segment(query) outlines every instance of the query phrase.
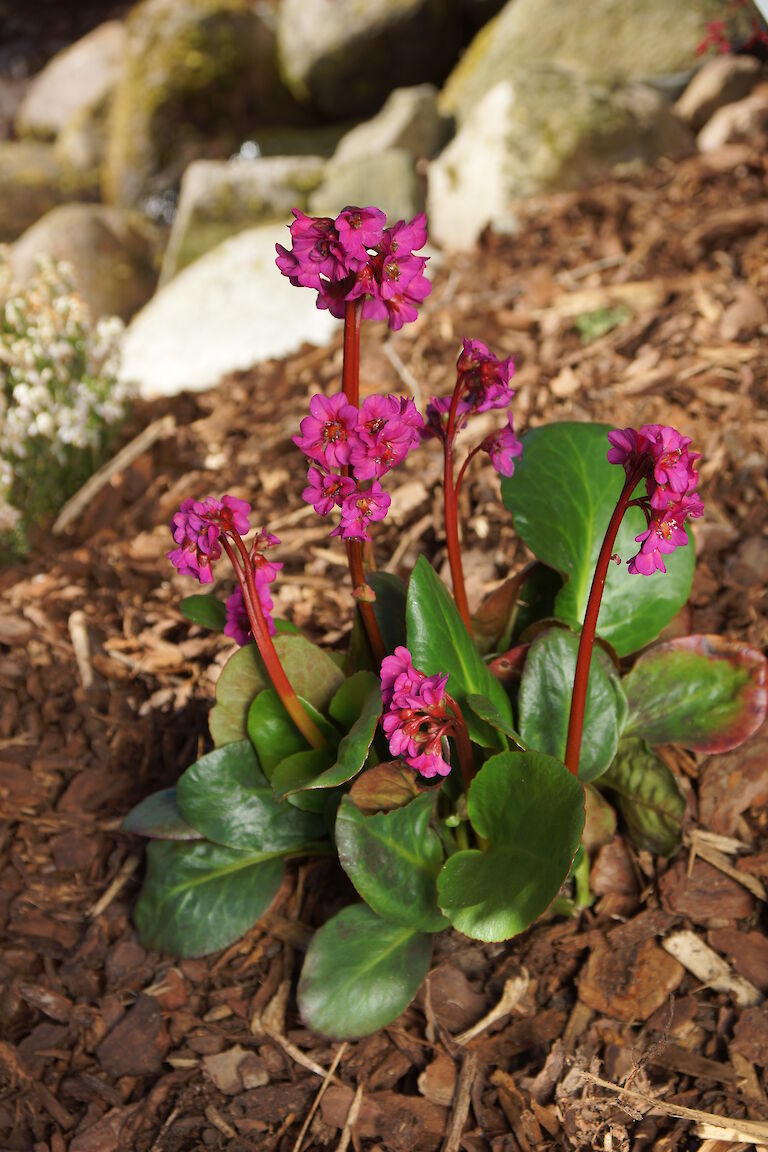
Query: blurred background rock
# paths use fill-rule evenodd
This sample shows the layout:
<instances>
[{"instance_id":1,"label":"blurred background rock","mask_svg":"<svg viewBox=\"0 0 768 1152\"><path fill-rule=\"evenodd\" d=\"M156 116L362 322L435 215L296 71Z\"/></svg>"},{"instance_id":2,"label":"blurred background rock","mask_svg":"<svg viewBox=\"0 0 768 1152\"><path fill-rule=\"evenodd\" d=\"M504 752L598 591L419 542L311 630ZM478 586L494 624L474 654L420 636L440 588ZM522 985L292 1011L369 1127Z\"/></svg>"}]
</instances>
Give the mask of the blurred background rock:
<instances>
[{"instance_id":1,"label":"blurred background rock","mask_svg":"<svg viewBox=\"0 0 768 1152\"><path fill-rule=\"evenodd\" d=\"M521 199L694 150L718 151L739 142L755 146L768 130L768 91L757 9L709 0L403 0L147 0L137 3L0 0L0 240L12 243L10 260L18 282L30 279L39 255L65 260L94 317L113 313L128 321L122 371L146 395L213 386L225 371L328 337L331 322L294 294L284 297L270 257L294 206L311 213L335 215L346 203L377 203L395 220L428 209L431 243L446 250L472 247L487 228L515 231L515 206ZM724 36L737 53L720 54Z\"/></svg>"}]
</instances>

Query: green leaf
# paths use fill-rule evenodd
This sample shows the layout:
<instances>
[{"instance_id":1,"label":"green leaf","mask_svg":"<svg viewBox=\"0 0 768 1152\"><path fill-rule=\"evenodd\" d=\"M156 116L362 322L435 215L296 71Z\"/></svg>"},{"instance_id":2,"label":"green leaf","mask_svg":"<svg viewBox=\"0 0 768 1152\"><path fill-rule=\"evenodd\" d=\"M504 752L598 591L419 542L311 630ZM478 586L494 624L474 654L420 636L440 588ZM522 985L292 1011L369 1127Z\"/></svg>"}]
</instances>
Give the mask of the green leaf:
<instances>
[{"instance_id":1,"label":"green leaf","mask_svg":"<svg viewBox=\"0 0 768 1152\"><path fill-rule=\"evenodd\" d=\"M155 841L148 845L146 878L135 912L135 921L142 942L145 946L180 957L200 956L224 948L242 936L269 908L280 886L284 872L284 862L259 852L243 852L209 843L175 843Z\"/></svg>"},{"instance_id":2,"label":"green leaf","mask_svg":"<svg viewBox=\"0 0 768 1152\"><path fill-rule=\"evenodd\" d=\"M614 793L619 810L624 819L630 837L635 845L667 857L676 851L681 841L681 825L685 807L685 802L673 774L645 742L635 737L625 737L620 743L617 756L609 771L602 777L600 786Z\"/></svg>"},{"instance_id":3,"label":"green leaf","mask_svg":"<svg viewBox=\"0 0 768 1152\"><path fill-rule=\"evenodd\" d=\"M336 820L335 833L340 862L360 895L375 912L388 922L423 931L436 932L448 926L437 905L436 879L443 862L444 853L439 836L429 827L436 796L425 792L405 806L388 813L364 815L347 796L343 798Z\"/></svg>"},{"instance_id":4,"label":"green leaf","mask_svg":"<svg viewBox=\"0 0 768 1152\"><path fill-rule=\"evenodd\" d=\"M512 726L514 722L509 697L487 668L474 643L447 589L424 557L420 556L411 575L407 605L407 623L408 645L415 667L429 675L449 673L447 690L461 707L471 738L484 747L501 748L505 743L496 730L465 707L468 695L480 695L488 698L500 714Z\"/></svg>"},{"instance_id":5,"label":"green leaf","mask_svg":"<svg viewBox=\"0 0 768 1152\"><path fill-rule=\"evenodd\" d=\"M245 739L247 735L247 716L252 701L261 690L272 687L255 644L249 644L235 651L222 671L216 686L216 704L209 715L209 726L214 743L218 746ZM274 637L275 649L291 684L298 696L308 701L320 712L325 712L332 697L344 680L342 672L329 655L300 635L280 634Z\"/></svg>"},{"instance_id":6,"label":"green leaf","mask_svg":"<svg viewBox=\"0 0 768 1152\"><path fill-rule=\"evenodd\" d=\"M379 571L366 573L366 579L376 594L373 609L387 651L392 653L396 647L406 645L406 608L407 586L401 578L392 573Z\"/></svg>"},{"instance_id":7,"label":"green leaf","mask_svg":"<svg viewBox=\"0 0 768 1152\"><path fill-rule=\"evenodd\" d=\"M416 781L416 773L398 760L381 763L362 772L353 783L348 795L351 802L362 812L367 814L401 808L419 795L421 791Z\"/></svg>"},{"instance_id":8,"label":"green leaf","mask_svg":"<svg viewBox=\"0 0 768 1152\"><path fill-rule=\"evenodd\" d=\"M523 672L519 697L520 731L527 747L564 760L579 640L573 633L561 628L553 628L535 638L530 647ZM627 704L616 669L606 653L597 646L592 652L578 777L584 782L592 781L606 771L614 758L627 713Z\"/></svg>"},{"instance_id":9,"label":"green leaf","mask_svg":"<svg viewBox=\"0 0 768 1152\"><path fill-rule=\"evenodd\" d=\"M626 477L622 468L607 462L609 425L564 422L542 426L523 435L524 450L513 477L501 481L504 504L513 514L516 531L541 560L567 578L555 601L556 615L576 628L581 627L600 547ZM692 583L695 560L693 542L665 558L667 572L646 577L629 575L626 564L610 565L598 621L598 633L623 657L654 640L688 599ZM630 507L623 520L613 551L626 561L639 550L634 538L647 527L642 510Z\"/></svg>"},{"instance_id":10,"label":"green leaf","mask_svg":"<svg viewBox=\"0 0 768 1152\"><path fill-rule=\"evenodd\" d=\"M329 704L328 713L340 726L344 732L348 732L360 716L368 699L375 690L380 693L380 678L366 669L355 673L348 677L338 690Z\"/></svg>"},{"instance_id":11,"label":"green leaf","mask_svg":"<svg viewBox=\"0 0 768 1152\"><path fill-rule=\"evenodd\" d=\"M582 786L563 764L549 756L530 752L504 752L489 759L474 779L468 793L468 815L475 831L487 844L487 850L462 850L449 858L438 878L439 903L444 913L462 934L488 942L508 939L522 931L547 909L567 877L578 846L584 822L584 796Z\"/></svg>"},{"instance_id":12,"label":"green leaf","mask_svg":"<svg viewBox=\"0 0 768 1152\"><path fill-rule=\"evenodd\" d=\"M310 749L292 754L277 764L272 773L271 782L273 793L280 802L284 800L306 811L323 812L327 801L327 794L306 791L307 787L319 776L331 766L334 760L334 754L324 749Z\"/></svg>"},{"instance_id":13,"label":"green leaf","mask_svg":"<svg viewBox=\"0 0 768 1152\"><path fill-rule=\"evenodd\" d=\"M303 1021L314 1030L334 1039L352 1039L369 1034L389 1024L407 1007L428 971L432 947L432 936L383 921L366 905L355 905L346 908L326 923L315 935L308 950L298 986L298 1002Z\"/></svg>"},{"instance_id":14,"label":"green leaf","mask_svg":"<svg viewBox=\"0 0 768 1152\"><path fill-rule=\"evenodd\" d=\"M178 807L176 799L176 788L172 787L154 793L147 797L131 810L121 823L121 831L140 835L156 839L173 840L201 840L203 835L185 821Z\"/></svg>"},{"instance_id":15,"label":"green leaf","mask_svg":"<svg viewBox=\"0 0 768 1152\"><path fill-rule=\"evenodd\" d=\"M196 594L184 598L180 604L180 609L185 618L196 624L215 631L223 631L226 623L226 605L213 594Z\"/></svg>"},{"instance_id":16,"label":"green leaf","mask_svg":"<svg viewBox=\"0 0 768 1152\"><path fill-rule=\"evenodd\" d=\"M694 750L711 754L735 749L758 730L765 718L768 695L767 661L759 649L714 635L695 635L662 643L640 656L624 682L630 708L627 734L643 737L651 744L678 743Z\"/></svg>"},{"instance_id":17,"label":"green leaf","mask_svg":"<svg viewBox=\"0 0 768 1152\"><path fill-rule=\"evenodd\" d=\"M472 713L508 737L522 750L525 746L521 737L517 732L500 714L493 704L486 697L470 693L467 697L467 703Z\"/></svg>"},{"instance_id":18,"label":"green leaf","mask_svg":"<svg viewBox=\"0 0 768 1152\"><path fill-rule=\"evenodd\" d=\"M296 852L324 836L324 825L318 817L276 800L268 781L259 767L257 758L250 741L241 741L215 750L203 757L185 771L177 785L178 804L184 818L215 843L238 849L291 853Z\"/></svg>"},{"instance_id":19,"label":"green leaf","mask_svg":"<svg viewBox=\"0 0 768 1152\"><path fill-rule=\"evenodd\" d=\"M275 689L264 689L253 701L248 711L247 726L248 735L256 750L260 765L267 778L271 780L276 765L289 756L308 749L309 745L288 714ZM338 740L338 733L318 711L308 701L300 700L305 709L327 740L329 749L334 748Z\"/></svg>"},{"instance_id":20,"label":"green leaf","mask_svg":"<svg viewBox=\"0 0 768 1152\"><path fill-rule=\"evenodd\" d=\"M370 689L362 704L360 713L348 732L339 743L334 764L306 787L310 789L324 789L337 787L351 779L359 773L367 761L378 723L382 708L380 684L377 678L371 677L375 684ZM337 694L331 706L331 711L335 708L338 716L342 711ZM357 676L370 676L370 673L358 673Z\"/></svg>"}]
</instances>

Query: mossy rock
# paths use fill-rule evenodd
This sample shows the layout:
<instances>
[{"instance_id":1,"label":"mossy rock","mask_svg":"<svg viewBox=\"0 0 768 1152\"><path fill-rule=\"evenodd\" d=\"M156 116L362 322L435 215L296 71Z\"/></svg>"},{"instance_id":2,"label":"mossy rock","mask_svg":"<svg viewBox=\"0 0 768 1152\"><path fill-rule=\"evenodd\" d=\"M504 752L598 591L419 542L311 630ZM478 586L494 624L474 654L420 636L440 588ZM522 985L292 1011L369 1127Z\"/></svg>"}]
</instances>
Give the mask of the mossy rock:
<instances>
[{"instance_id":1,"label":"mossy rock","mask_svg":"<svg viewBox=\"0 0 768 1152\"><path fill-rule=\"evenodd\" d=\"M53 145L32 141L0 141L0 242L12 241L49 210L68 201L96 199L98 192L98 173L91 171L75 171L63 165L57 157Z\"/></svg>"},{"instance_id":2,"label":"mossy rock","mask_svg":"<svg viewBox=\"0 0 768 1152\"><path fill-rule=\"evenodd\" d=\"M332 0L282 0L279 8L278 41L280 64L285 81L297 98L327 117L361 118L377 111L390 91L397 87L427 82L441 83L459 54L462 21L461 8L454 0Z\"/></svg>"},{"instance_id":3,"label":"mossy rock","mask_svg":"<svg viewBox=\"0 0 768 1152\"><path fill-rule=\"evenodd\" d=\"M233 153L258 125L301 122L305 117L278 77L274 31L259 7L246 0L146 0L133 9L127 21L127 48L125 66L111 108L103 186L106 200L126 206L137 206L147 195L175 186L188 162L201 156L224 157Z\"/></svg>"},{"instance_id":4,"label":"mossy rock","mask_svg":"<svg viewBox=\"0 0 768 1152\"><path fill-rule=\"evenodd\" d=\"M687 73L702 61L695 50L706 35L708 21L723 18L725 6L721 0L590 0L586 6L584 0L510 0L499 14L481 29L447 80L440 98L442 110L464 121L483 94L511 76L515 69L535 61L550 61L581 71L593 81L606 84L625 83L634 80L646 82L672 74ZM734 34L748 26L750 14L746 10L729 16Z\"/></svg>"},{"instance_id":5,"label":"mossy rock","mask_svg":"<svg viewBox=\"0 0 768 1152\"><path fill-rule=\"evenodd\" d=\"M424 209L426 196L425 181L417 172L411 155L403 149L392 148L361 159L331 161L327 166L323 182L310 198L309 207L312 215L335 217L347 204L375 204L385 212L390 225L401 219L408 220Z\"/></svg>"}]
</instances>

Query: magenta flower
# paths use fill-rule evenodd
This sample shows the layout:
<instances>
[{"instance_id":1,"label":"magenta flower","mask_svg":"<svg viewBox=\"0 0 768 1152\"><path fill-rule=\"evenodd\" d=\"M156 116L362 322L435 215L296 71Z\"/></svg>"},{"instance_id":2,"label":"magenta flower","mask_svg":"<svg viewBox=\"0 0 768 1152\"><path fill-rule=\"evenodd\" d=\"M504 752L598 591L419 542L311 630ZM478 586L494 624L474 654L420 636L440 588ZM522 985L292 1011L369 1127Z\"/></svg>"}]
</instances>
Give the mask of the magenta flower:
<instances>
[{"instance_id":1,"label":"magenta flower","mask_svg":"<svg viewBox=\"0 0 768 1152\"><path fill-rule=\"evenodd\" d=\"M365 540L371 539L367 530L369 523L384 519L391 503L391 496L382 489L378 481L374 480L370 488L364 490L358 489L344 500L341 507L341 524L331 532L330 536L339 536L346 540L352 539Z\"/></svg>"},{"instance_id":2,"label":"magenta flower","mask_svg":"<svg viewBox=\"0 0 768 1152\"><path fill-rule=\"evenodd\" d=\"M454 722L448 711L448 703L445 691L448 677L441 675L427 676L414 667L410 652L405 647L398 647L393 655L385 658L381 667L382 698L385 710L381 723L393 756L401 757L413 768L426 777L445 776L450 772L451 765L443 758L443 737L452 734Z\"/></svg>"},{"instance_id":3,"label":"magenta flower","mask_svg":"<svg viewBox=\"0 0 768 1152\"><path fill-rule=\"evenodd\" d=\"M404 460L413 445L415 432L414 415L421 420L412 403L413 412L407 406L408 402L404 401L405 407L401 406L401 398L394 395L367 397L361 407L357 427L357 438L350 451L350 464L358 480L378 478Z\"/></svg>"},{"instance_id":4,"label":"magenta flower","mask_svg":"<svg viewBox=\"0 0 768 1152\"><path fill-rule=\"evenodd\" d=\"M335 224L341 245L348 259L367 263L369 255L368 250L376 248L382 241L386 219L386 213L372 206L364 208L347 207L336 217Z\"/></svg>"},{"instance_id":5,"label":"magenta flower","mask_svg":"<svg viewBox=\"0 0 768 1152\"><path fill-rule=\"evenodd\" d=\"M468 406L463 411L483 412L492 409L507 408L515 393L509 386L509 380L514 372L514 365L511 358L499 361L481 341L464 338L462 351L457 362L458 385L460 389L462 402Z\"/></svg>"},{"instance_id":6,"label":"magenta flower","mask_svg":"<svg viewBox=\"0 0 768 1152\"><path fill-rule=\"evenodd\" d=\"M224 633L233 639L240 646L247 644L252 638L251 627L242 593L239 587L225 600L226 619Z\"/></svg>"},{"instance_id":7,"label":"magenta flower","mask_svg":"<svg viewBox=\"0 0 768 1152\"><path fill-rule=\"evenodd\" d=\"M357 409L348 403L343 392L329 397L316 393L310 400L310 416L303 418L300 424L301 435L293 437L293 441L308 457L317 461L326 468L346 465L349 461L350 439L356 437Z\"/></svg>"},{"instance_id":8,"label":"magenta flower","mask_svg":"<svg viewBox=\"0 0 768 1152\"><path fill-rule=\"evenodd\" d=\"M232 533L242 536L250 531L249 516L251 509L247 502L233 496L226 495L219 500L210 496L201 501L190 499L183 501L178 512L172 517L171 528L172 536L178 547L168 552L167 557L180 573L193 575L203 584L212 583L212 564L220 558L222 549L218 539L222 533Z\"/></svg>"},{"instance_id":9,"label":"magenta flower","mask_svg":"<svg viewBox=\"0 0 768 1152\"><path fill-rule=\"evenodd\" d=\"M514 474L514 461L522 455L523 446L514 433L512 413L508 413L508 426L492 434L483 442L484 449L488 452L494 469L503 476L510 477Z\"/></svg>"},{"instance_id":10,"label":"magenta flower","mask_svg":"<svg viewBox=\"0 0 768 1152\"><path fill-rule=\"evenodd\" d=\"M293 285L322 289L324 280L335 283L349 277L352 270L348 265L348 261L333 220L326 218L311 218L294 208L294 222L290 227L293 244L291 252L280 245L276 245L278 256L276 263L281 272L288 277Z\"/></svg>"},{"instance_id":11,"label":"magenta flower","mask_svg":"<svg viewBox=\"0 0 768 1152\"><path fill-rule=\"evenodd\" d=\"M302 497L305 502L312 504L317 514L321 516L327 516L334 507L341 507L345 499L357 490L353 479L333 473L325 473L319 468L313 466L308 469L308 486L302 491Z\"/></svg>"}]
</instances>

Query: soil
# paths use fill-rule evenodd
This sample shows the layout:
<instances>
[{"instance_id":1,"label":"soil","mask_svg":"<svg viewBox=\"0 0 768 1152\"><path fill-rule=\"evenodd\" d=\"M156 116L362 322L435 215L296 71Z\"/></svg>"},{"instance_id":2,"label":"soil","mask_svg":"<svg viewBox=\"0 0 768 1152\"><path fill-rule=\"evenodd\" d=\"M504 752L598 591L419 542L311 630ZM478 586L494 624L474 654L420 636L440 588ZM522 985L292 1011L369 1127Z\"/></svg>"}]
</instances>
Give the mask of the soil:
<instances>
[{"instance_id":1,"label":"soil","mask_svg":"<svg viewBox=\"0 0 768 1152\"><path fill-rule=\"evenodd\" d=\"M177 602L195 589L170 571L168 521L183 497L228 491L253 501L259 520L282 537L276 609L324 643L342 647L353 614L342 551L301 499L303 464L290 439L313 391L338 389L342 348L338 338L330 349L311 349L227 379L210 393L138 406L127 439L158 418L172 414L176 428L105 485L65 536L43 533L28 564L0 571L0 927L0 1145L11 1152L180 1152L195 1149L306 1152L349 1147L384 1152L528 1152L532 1149L724 1149L768 1131L768 951L764 884L768 879L766 729L736 753L710 759L673 748L664 752L687 797L687 850L670 861L634 850L620 831L593 859L594 906L571 919L547 919L507 945L480 946L452 932L441 935L426 990L392 1026L364 1040L340 1045L308 1032L298 1017L293 992L301 955L314 927L351 896L324 863L293 867L269 914L231 949L180 963L142 948L130 920L143 869L142 843L119 832L121 817L148 792L171 783L208 744L206 715L231 642L186 623ZM620 427L658 420L681 427L704 454L701 473L706 515L697 525L698 566L691 602L674 628L720 634L764 648L768 640L768 480L766 312L768 225L764 150L741 146L525 205L516 236L488 236L477 253L440 259L434 290L417 322L391 338L373 324L364 333L362 372L366 392L412 389L420 400L449 388L461 337L470 334L517 361L516 428L560 419L601 420ZM392 515L376 529L376 557L404 574L422 551L443 571L438 452L427 445L396 476ZM475 604L525 561L488 464L477 462L463 491L469 597ZM618 326L584 344L581 331L621 305ZM499 1015L468 1039L461 1035L501 1001ZM706 974L694 959L707 946L720 968Z\"/></svg>"}]
</instances>

